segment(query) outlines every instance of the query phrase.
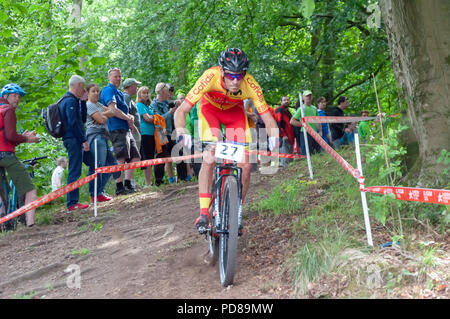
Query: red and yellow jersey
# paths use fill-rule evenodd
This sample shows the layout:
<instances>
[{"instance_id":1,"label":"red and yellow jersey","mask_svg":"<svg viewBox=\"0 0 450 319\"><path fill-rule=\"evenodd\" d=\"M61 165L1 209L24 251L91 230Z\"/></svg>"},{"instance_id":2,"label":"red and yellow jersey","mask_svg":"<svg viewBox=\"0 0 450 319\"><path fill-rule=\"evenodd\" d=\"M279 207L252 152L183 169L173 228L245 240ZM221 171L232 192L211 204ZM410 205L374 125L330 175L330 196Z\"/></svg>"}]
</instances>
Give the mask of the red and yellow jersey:
<instances>
[{"instance_id":1,"label":"red and yellow jersey","mask_svg":"<svg viewBox=\"0 0 450 319\"><path fill-rule=\"evenodd\" d=\"M259 114L267 112L269 107L264 99L262 91L259 85L251 75L247 73L246 74L241 84L240 89L236 94L232 93L225 89L219 65L205 71L187 95L185 99L191 106L195 105L202 97L214 106L223 110L226 110L242 104L244 99L252 99Z\"/></svg>"}]
</instances>

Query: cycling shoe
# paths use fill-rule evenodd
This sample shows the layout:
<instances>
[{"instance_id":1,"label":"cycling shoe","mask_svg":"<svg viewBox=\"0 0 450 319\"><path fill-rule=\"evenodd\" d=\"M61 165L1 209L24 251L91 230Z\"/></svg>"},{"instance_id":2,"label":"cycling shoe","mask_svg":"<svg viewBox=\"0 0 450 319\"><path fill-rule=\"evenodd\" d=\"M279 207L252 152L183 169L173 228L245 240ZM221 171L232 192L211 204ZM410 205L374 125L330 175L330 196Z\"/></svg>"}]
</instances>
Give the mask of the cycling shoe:
<instances>
[{"instance_id":1,"label":"cycling shoe","mask_svg":"<svg viewBox=\"0 0 450 319\"><path fill-rule=\"evenodd\" d=\"M206 234L209 224L209 219L207 215L201 214L197 220L195 222L196 227L200 234Z\"/></svg>"}]
</instances>

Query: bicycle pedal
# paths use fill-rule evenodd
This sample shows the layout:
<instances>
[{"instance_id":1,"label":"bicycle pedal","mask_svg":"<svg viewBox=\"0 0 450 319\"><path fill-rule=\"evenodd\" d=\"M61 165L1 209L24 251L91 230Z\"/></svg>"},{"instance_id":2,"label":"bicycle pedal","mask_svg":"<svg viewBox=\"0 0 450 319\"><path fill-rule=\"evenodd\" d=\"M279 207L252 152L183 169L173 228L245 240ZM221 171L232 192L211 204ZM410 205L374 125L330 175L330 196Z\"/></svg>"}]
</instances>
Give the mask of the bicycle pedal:
<instances>
[{"instance_id":1,"label":"bicycle pedal","mask_svg":"<svg viewBox=\"0 0 450 319\"><path fill-rule=\"evenodd\" d=\"M208 231L208 229L206 227L202 226L201 226L197 228L198 232L202 235L206 235Z\"/></svg>"}]
</instances>

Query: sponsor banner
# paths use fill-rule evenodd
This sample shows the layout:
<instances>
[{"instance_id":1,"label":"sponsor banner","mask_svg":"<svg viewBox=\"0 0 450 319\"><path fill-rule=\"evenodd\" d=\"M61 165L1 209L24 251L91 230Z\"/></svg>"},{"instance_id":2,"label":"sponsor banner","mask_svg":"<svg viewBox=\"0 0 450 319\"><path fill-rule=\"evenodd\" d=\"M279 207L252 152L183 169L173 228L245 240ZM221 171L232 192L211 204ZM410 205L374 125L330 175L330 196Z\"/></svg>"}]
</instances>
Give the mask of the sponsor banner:
<instances>
[{"instance_id":1,"label":"sponsor banner","mask_svg":"<svg viewBox=\"0 0 450 319\"><path fill-rule=\"evenodd\" d=\"M377 193L386 195L391 194L395 195L396 199L400 200L413 201L428 203L450 205L450 190L428 189L418 188L400 187L378 186L373 187L367 187L364 189L366 192Z\"/></svg>"},{"instance_id":2,"label":"sponsor banner","mask_svg":"<svg viewBox=\"0 0 450 319\"><path fill-rule=\"evenodd\" d=\"M303 118L306 123L347 123L365 121L373 120L377 118L378 117L342 117L322 116L309 116Z\"/></svg>"},{"instance_id":3,"label":"sponsor banner","mask_svg":"<svg viewBox=\"0 0 450 319\"><path fill-rule=\"evenodd\" d=\"M41 197L38 199L26 205L21 207L15 211L1 218L0 219L0 224L1 224L9 220L25 213L31 210L43 205L60 197L76 189L89 182L97 177L97 173L92 174L94 175L87 176L59 189Z\"/></svg>"},{"instance_id":4,"label":"sponsor banner","mask_svg":"<svg viewBox=\"0 0 450 319\"><path fill-rule=\"evenodd\" d=\"M356 170L346 161L316 132L308 125L307 125L305 121L303 121L303 126L306 130L319 144L328 153L337 161L340 166L344 168L344 170L351 174L354 177L359 180L361 176L358 170Z\"/></svg>"}]
</instances>

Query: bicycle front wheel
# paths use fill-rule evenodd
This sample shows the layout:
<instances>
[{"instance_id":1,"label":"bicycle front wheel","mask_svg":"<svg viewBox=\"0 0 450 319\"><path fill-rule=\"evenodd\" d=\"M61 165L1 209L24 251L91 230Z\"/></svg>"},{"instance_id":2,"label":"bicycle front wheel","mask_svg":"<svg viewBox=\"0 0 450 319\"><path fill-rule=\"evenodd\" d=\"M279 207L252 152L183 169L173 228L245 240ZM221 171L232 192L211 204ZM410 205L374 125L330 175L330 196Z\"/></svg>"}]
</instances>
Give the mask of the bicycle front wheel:
<instances>
[{"instance_id":1,"label":"bicycle front wheel","mask_svg":"<svg viewBox=\"0 0 450 319\"><path fill-rule=\"evenodd\" d=\"M224 286L232 285L235 272L237 253L238 237L238 212L239 206L238 187L236 178L232 177L228 177L225 181L221 201L222 212L221 216L222 220L221 225L222 230L219 241L219 263L221 284Z\"/></svg>"}]
</instances>

